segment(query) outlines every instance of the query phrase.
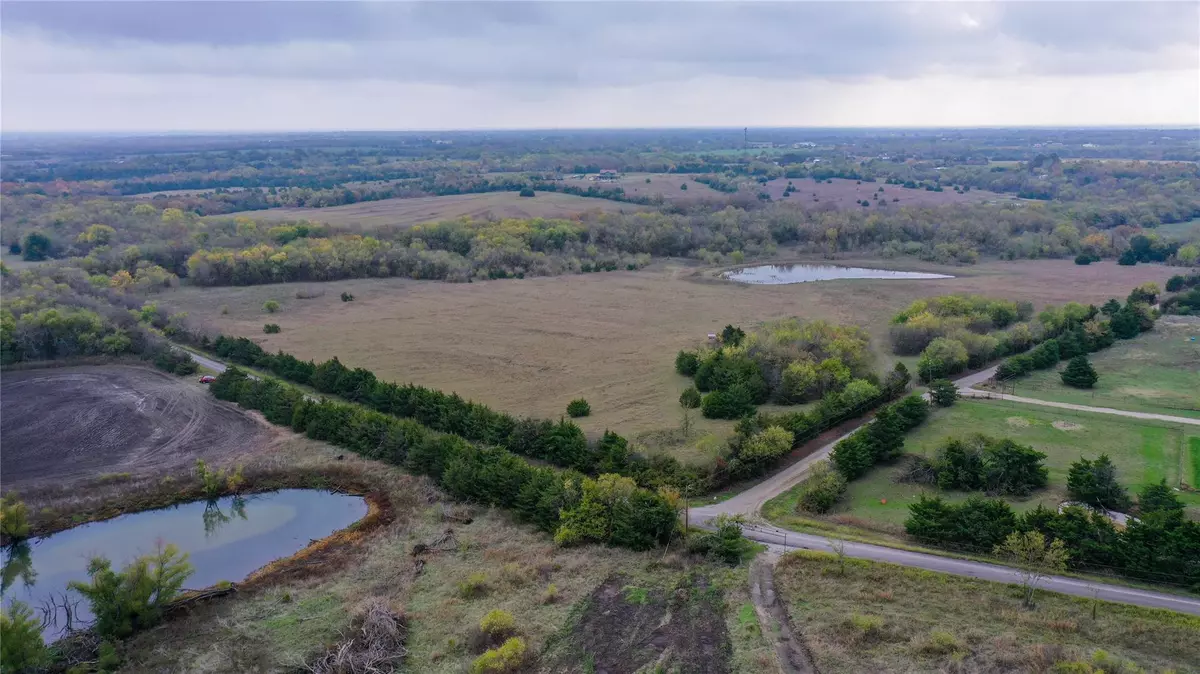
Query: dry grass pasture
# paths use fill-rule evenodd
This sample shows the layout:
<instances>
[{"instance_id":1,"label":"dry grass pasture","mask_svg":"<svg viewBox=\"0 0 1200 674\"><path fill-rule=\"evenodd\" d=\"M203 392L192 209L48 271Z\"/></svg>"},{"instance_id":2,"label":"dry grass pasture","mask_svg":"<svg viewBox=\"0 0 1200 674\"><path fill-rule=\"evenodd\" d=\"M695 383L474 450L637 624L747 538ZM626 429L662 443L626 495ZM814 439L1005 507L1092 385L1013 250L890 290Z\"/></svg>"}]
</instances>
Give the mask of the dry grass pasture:
<instances>
[{"instance_id":1,"label":"dry grass pasture","mask_svg":"<svg viewBox=\"0 0 1200 674\"><path fill-rule=\"evenodd\" d=\"M358 226L366 228L391 225L406 226L468 217L474 219L531 218L568 218L591 211L614 212L632 212L645 208L634 204L549 192L538 192L534 198L520 197L517 192L493 192L429 197L387 199L323 208L276 208L239 214L258 220L284 221L305 219L343 226Z\"/></svg>"},{"instance_id":2,"label":"dry grass pasture","mask_svg":"<svg viewBox=\"0 0 1200 674\"><path fill-rule=\"evenodd\" d=\"M720 200L730 196L701 183L696 182L692 174L628 173L613 181L598 182L587 179L577 179L565 178L564 183L586 189L589 185L604 188L622 187L630 197L652 197L659 196L668 201L679 201ZM688 185L686 190L680 189L683 184Z\"/></svg>"},{"instance_id":3,"label":"dry grass pasture","mask_svg":"<svg viewBox=\"0 0 1200 674\"><path fill-rule=\"evenodd\" d=\"M941 192L928 191L922 188L910 189L897 185L890 185L879 182L872 183L836 178L818 183L810 178L780 178L769 181L763 188L774 200L811 208L831 204L838 207L863 208L856 203L864 199L872 203L871 208L876 208L876 196L882 196L885 207L898 206L932 206L948 204L974 204L990 202L1014 202L1017 198L1007 195L974 189L961 195L948 188ZM790 181L796 189L791 196L784 198L783 194Z\"/></svg>"},{"instance_id":4,"label":"dry grass pasture","mask_svg":"<svg viewBox=\"0 0 1200 674\"><path fill-rule=\"evenodd\" d=\"M1022 608L1020 587L853 559L841 563L831 554L801 551L785 555L776 567L776 587L820 672L1194 672L1199 659L1200 620L1194 616L1040 592L1033 609Z\"/></svg>"},{"instance_id":5,"label":"dry grass pasture","mask_svg":"<svg viewBox=\"0 0 1200 674\"><path fill-rule=\"evenodd\" d=\"M1147 281L1164 282L1172 270L1159 266L1120 267L1110 262L1078 267L1068 260L995 262L957 269L904 261L844 260L844 264L887 266L955 274L956 278L932 280L847 280L779 286L751 286L718 279L719 269L665 263L640 271L453 284L395 279L360 279L323 284L324 296L300 300L295 295L313 284L290 284L235 288L184 288L164 296L162 301L187 312L199 323L225 333L255 338L267 348L321 361L337 355L347 365L368 367L383 378L440 388L515 413L557 418L571 399L584 396L591 404L593 416L579 420L590 433L609 428L630 435L673 427L679 423L678 395L690 382L672 370L676 351L696 346L728 323L745 325L788 316L865 325L875 338L877 350L883 352L890 315L917 298L961 291L1030 300L1039 305L1076 300L1095 302L1127 295L1130 288ZM283 308L268 319L282 327L280 334L264 335L261 330L268 317L261 308L266 299L277 299ZM355 302L340 302L342 291L353 293ZM884 353L880 365L887 365L891 358Z\"/></svg>"}]
</instances>

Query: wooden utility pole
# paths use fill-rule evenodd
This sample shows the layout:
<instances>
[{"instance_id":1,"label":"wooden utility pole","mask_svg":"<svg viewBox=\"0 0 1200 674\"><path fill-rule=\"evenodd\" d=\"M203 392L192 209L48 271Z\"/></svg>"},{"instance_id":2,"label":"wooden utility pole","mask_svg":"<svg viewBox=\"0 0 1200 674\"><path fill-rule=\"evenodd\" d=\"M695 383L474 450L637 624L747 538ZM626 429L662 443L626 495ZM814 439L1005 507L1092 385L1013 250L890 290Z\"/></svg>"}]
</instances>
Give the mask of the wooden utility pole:
<instances>
[{"instance_id":1,"label":"wooden utility pole","mask_svg":"<svg viewBox=\"0 0 1200 674\"><path fill-rule=\"evenodd\" d=\"M691 485L690 483L685 486L684 494L685 508L685 527L684 536L686 542L689 534L690 518L690 495Z\"/></svg>"}]
</instances>

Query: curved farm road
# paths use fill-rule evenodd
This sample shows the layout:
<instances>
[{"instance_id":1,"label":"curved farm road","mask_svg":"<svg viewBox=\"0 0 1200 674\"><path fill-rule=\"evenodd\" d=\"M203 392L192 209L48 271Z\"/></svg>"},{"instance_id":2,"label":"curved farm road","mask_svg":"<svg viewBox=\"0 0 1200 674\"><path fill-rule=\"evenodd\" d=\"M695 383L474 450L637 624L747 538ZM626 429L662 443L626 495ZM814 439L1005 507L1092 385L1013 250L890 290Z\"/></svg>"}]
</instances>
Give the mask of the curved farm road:
<instances>
[{"instance_id":1,"label":"curved farm road","mask_svg":"<svg viewBox=\"0 0 1200 674\"><path fill-rule=\"evenodd\" d=\"M768 545L771 549L782 552L800 549L833 551L834 539L791 531L760 522L758 515L764 503L804 479L813 464L828 457L834 446L852 430L793 465L723 502L690 510L690 517L702 527L721 514L746 515L756 522L743 527L746 537ZM1009 567L909 551L880 545L840 541L847 556L1006 583L1021 583L1021 572ZM1181 596L1052 575L1039 582L1039 588L1067 594L1200 615L1200 600ZM994 394L972 388L993 376L997 368L993 367L955 380L960 392L971 397L992 397L1027 403L1140 418L1147 418L1200 425L1200 420L1059 403Z\"/></svg>"},{"instance_id":2,"label":"curved farm road","mask_svg":"<svg viewBox=\"0 0 1200 674\"><path fill-rule=\"evenodd\" d=\"M999 582L1012 583L1021 581L1020 571L1009 567L909 551L884 546L844 541L844 552L848 556ZM691 510L691 515L701 528L720 514L743 514L756 518L764 502L789 488L804 478L813 464L828 457L840 437L802 460L724 502ZM1179 596L1053 575L1041 581L1038 587L1061 593L1200 615L1200 600ZM794 532L765 524L749 524L744 531L747 538L763 543L776 552L806 549L832 551L833 539ZM990 394L971 388L991 378L997 369L993 367L954 380L962 393L986 396ZM1119 414L1136 418L1164 418L1164 416L1052 403L1051 406ZM199 364L218 372L227 368L223 363L187 350ZM1166 420L1195 424L1198 420L1166 416ZM1044 401L1019 398L1016 402L1048 404ZM801 662L793 662L796 669L803 671Z\"/></svg>"},{"instance_id":3,"label":"curved farm road","mask_svg":"<svg viewBox=\"0 0 1200 674\"><path fill-rule=\"evenodd\" d=\"M1200 426L1200 419L1152 413L1145 413L1102 407L1097 407L1068 403L1049 401L969 388L961 388L959 392L961 396L982 399L995 399L1028 404L1093 413L1123 416L1131 418L1163 421Z\"/></svg>"}]
</instances>

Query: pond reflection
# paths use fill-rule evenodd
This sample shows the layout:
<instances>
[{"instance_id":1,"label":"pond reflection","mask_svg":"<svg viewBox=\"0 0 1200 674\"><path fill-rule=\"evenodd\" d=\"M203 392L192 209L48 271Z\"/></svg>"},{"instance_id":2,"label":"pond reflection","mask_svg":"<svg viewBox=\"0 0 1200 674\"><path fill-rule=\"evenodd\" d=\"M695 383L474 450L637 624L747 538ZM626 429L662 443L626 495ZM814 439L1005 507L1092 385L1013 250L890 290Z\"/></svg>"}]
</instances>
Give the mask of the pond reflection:
<instances>
[{"instance_id":1,"label":"pond reflection","mask_svg":"<svg viewBox=\"0 0 1200 674\"><path fill-rule=\"evenodd\" d=\"M733 281L750 284L771 285L790 284L843 279L936 279L953 277L948 275L932 273L898 271L878 269L815 264L788 264L786 265L764 265L742 268L726 272L721 276Z\"/></svg>"},{"instance_id":2,"label":"pond reflection","mask_svg":"<svg viewBox=\"0 0 1200 674\"><path fill-rule=\"evenodd\" d=\"M126 515L105 521L83 525L43 538L8 546L2 551L3 605L20 600L45 616L44 636L50 641L63 633L67 621L74 619L75 627L91 619L86 604L67 586L71 580L88 581L87 566L91 557L106 556L117 570L139 556L153 553L162 545L169 543L188 553L196 572L187 580L187 588L200 589L224 581L238 582L273 560L292 555L313 540L323 538L361 519L367 512L367 503L360 497L315 490L283 490L278 492L189 503L169 508ZM73 605L72 616L62 615Z\"/></svg>"}]
</instances>

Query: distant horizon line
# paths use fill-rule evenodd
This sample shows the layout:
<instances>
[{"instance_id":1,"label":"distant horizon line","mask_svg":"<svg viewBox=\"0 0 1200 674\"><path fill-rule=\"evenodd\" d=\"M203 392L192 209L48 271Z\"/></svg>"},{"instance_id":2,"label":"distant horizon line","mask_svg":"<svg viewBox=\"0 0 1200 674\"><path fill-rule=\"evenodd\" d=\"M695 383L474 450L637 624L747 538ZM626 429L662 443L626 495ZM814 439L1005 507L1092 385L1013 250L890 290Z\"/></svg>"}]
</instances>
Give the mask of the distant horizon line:
<instances>
[{"instance_id":1,"label":"distant horizon line","mask_svg":"<svg viewBox=\"0 0 1200 674\"><path fill-rule=\"evenodd\" d=\"M0 135L131 135L154 136L283 134L308 134L323 133L346 134L415 133L487 133L617 131L740 131L747 128L762 131L785 131L796 130L819 131L911 131L960 130L995 130L1016 129L1039 130L1192 130L1200 132L1200 123L1179 124L1122 124L996 125L864 126L630 126L598 127L498 127L458 128L375 128L353 129L325 128L297 129L230 129L216 130L194 129L153 130L117 129L63 130L0 129Z\"/></svg>"}]
</instances>

